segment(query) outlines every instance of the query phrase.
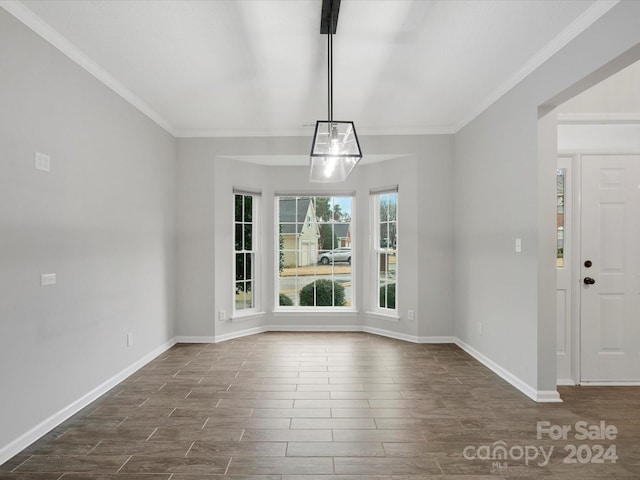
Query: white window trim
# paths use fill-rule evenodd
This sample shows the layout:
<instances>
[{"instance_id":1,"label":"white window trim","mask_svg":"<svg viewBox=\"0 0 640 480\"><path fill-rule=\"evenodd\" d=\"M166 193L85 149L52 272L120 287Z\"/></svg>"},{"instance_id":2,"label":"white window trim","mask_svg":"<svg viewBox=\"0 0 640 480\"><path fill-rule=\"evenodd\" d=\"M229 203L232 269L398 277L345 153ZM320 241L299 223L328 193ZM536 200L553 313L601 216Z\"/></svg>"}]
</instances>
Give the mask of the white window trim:
<instances>
[{"instance_id":1,"label":"white window trim","mask_svg":"<svg viewBox=\"0 0 640 480\"><path fill-rule=\"evenodd\" d=\"M261 254L259 248L261 235L260 230L260 219L261 191L247 188L233 187L233 201L231 202L232 216L232 230L233 234L232 247L232 290L232 313L230 319L232 321L248 320L265 314L261 310L260 298L261 286L258 280L260 277ZM252 221L253 229L252 233L253 247L253 276L252 281L253 307L240 310L236 309L235 285L236 281L235 240L235 195L252 196Z\"/></svg>"},{"instance_id":2,"label":"white window trim","mask_svg":"<svg viewBox=\"0 0 640 480\"><path fill-rule=\"evenodd\" d=\"M328 192L315 192L307 193L296 191L294 192L275 192L274 195L274 270L274 292L273 296L274 306L272 313L280 315L295 314L326 316L342 315L347 314L358 314L356 298L356 293L357 289L356 280L357 251L355 239L356 221L356 192L352 191ZM351 291L352 297L350 306L323 307L304 306L296 306L284 307L279 305L279 281L280 277L279 266L279 221L280 217L279 206L279 199L283 197L351 197L351 230L352 234Z\"/></svg>"}]
</instances>

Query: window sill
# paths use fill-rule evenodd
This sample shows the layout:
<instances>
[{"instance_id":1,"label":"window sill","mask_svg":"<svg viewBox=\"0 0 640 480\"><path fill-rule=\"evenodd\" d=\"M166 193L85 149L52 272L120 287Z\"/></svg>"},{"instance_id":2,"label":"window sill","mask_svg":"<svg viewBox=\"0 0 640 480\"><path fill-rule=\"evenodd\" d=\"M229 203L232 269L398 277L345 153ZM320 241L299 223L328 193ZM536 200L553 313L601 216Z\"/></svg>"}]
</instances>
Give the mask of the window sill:
<instances>
[{"instance_id":1,"label":"window sill","mask_svg":"<svg viewBox=\"0 0 640 480\"><path fill-rule=\"evenodd\" d=\"M265 312L252 312L248 313L238 313L232 316L231 318L231 322L234 323L245 321L262 318L267 313Z\"/></svg>"},{"instance_id":2,"label":"window sill","mask_svg":"<svg viewBox=\"0 0 640 480\"><path fill-rule=\"evenodd\" d=\"M357 315L358 311L354 309L346 309L340 310L330 309L314 308L313 310L297 309L274 309L273 312L274 315L294 315L298 316L302 315L311 316L327 316L350 315Z\"/></svg>"},{"instance_id":3,"label":"window sill","mask_svg":"<svg viewBox=\"0 0 640 480\"><path fill-rule=\"evenodd\" d=\"M364 314L369 318L379 320L383 320L392 322L397 323L401 320L397 313L385 313L377 311L368 311Z\"/></svg>"}]
</instances>

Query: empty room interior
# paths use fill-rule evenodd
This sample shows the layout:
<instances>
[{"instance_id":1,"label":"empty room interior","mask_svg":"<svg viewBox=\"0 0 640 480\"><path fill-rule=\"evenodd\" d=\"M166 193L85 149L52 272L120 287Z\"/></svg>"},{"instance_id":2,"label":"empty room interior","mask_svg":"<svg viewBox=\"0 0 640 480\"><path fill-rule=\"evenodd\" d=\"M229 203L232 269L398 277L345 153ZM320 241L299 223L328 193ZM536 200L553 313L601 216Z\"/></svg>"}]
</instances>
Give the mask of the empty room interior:
<instances>
[{"instance_id":1,"label":"empty room interior","mask_svg":"<svg viewBox=\"0 0 640 480\"><path fill-rule=\"evenodd\" d=\"M63 480L359 480L566 478L640 478L640 59L640 2L632 0L218 0L214 1L0 0L0 479Z\"/></svg>"}]
</instances>

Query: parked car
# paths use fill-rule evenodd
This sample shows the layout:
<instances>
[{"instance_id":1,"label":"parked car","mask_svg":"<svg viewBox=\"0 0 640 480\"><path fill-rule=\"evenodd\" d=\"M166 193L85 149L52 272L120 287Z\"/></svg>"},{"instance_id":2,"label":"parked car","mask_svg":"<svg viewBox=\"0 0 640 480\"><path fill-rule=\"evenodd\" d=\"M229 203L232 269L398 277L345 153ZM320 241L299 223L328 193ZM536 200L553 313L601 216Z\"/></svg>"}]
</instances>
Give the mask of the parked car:
<instances>
[{"instance_id":1,"label":"parked car","mask_svg":"<svg viewBox=\"0 0 640 480\"><path fill-rule=\"evenodd\" d=\"M351 263L351 248L345 247L341 247L333 250L324 252L319 255L318 262L324 265L331 263L338 262L346 262Z\"/></svg>"}]
</instances>

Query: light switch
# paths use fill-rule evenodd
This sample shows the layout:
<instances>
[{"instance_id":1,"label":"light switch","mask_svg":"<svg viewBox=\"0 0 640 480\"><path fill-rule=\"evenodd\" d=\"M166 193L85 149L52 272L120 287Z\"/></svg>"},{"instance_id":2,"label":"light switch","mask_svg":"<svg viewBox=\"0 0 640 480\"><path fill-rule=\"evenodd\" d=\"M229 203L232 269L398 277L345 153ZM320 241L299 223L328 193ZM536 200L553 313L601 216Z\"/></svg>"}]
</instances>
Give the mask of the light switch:
<instances>
[{"instance_id":1,"label":"light switch","mask_svg":"<svg viewBox=\"0 0 640 480\"><path fill-rule=\"evenodd\" d=\"M56 284L56 275L55 273L51 273L49 274L41 274L41 286L47 286Z\"/></svg>"},{"instance_id":2,"label":"light switch","mask_svg":"<svg viewBox=\"0 0 640 480\"><path fill-rule=\"evenodd\" d=\"M521 253L522 249L522 242L521 238L516 238L515 241L515 252L517 253Z\"/></svg>"},{"instance_id":3,"label":"light switch","mask_svg":"<svg viewBox=\"0 0 640 480\"><path fill-rule=\"evenodd\" d=\"M36 152L35 155L35 167L38 171L39 170L47 172L50 172L50 157L44 153Z\"/></svg>"}]
</instances>

